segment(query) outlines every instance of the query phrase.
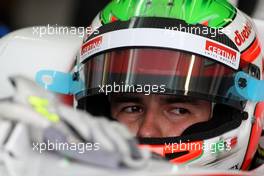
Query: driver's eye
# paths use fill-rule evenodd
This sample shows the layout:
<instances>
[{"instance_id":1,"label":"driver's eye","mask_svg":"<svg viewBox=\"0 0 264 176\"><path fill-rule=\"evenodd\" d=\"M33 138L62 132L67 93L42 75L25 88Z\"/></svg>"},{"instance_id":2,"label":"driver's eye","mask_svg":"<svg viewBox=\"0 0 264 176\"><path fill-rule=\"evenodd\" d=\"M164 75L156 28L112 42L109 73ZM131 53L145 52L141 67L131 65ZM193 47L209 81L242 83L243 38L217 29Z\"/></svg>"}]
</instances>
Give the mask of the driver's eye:
<instances>
[{"instance_id":1,"label":"driver's eye","mask_svg":"<svg viewBox=\"0 0 264 176\"><path fill-rule=\"evenodd\" d=\"M191 112L187 109L183 108L174 108L174 109L170 111L172 113L176 115L184 115L189 113Z\"/></svg>"},{"instance_id":2,"label":"driver's eye","mask_svg":"<svg viewBox=\"0 0 264 176\"><path fill-rule=\"evenodd\" d=\"M142 108L139 106L127 106L129 107L124 107L122 110L122 112L129 113L142 113L143 112L143 108Z\"/></svg>"}]
</instances>

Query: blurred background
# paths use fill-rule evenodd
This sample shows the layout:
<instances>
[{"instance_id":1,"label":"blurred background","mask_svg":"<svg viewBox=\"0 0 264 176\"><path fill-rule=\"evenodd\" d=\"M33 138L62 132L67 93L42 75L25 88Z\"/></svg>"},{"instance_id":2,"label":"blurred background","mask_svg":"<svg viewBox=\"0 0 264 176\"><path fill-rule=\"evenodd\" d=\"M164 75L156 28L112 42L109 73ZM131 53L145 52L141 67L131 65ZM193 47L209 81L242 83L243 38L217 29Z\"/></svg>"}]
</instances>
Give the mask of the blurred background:
<instances>
[{"instance_id":1,"label":"blurred background","mask_svg":"<svg viewBox=\"0 0 264 176\"><path fill-rule=\"evenodd\" d=\"M88 26L91 21L101 8L105 6L110 0L0 0L0 24L5 25L11 30L13 30L25 27L39 25L48 25L46 24L54 25L79 26Z\"/></svg>"},{"instance_id":2,"label":"blurred background","mask_svg":"<svg viewBox=\"0 0 264 176\"><path fill-rule=\"evenodd\" d=\"M80 26L88 26L93 18L98 12L101 8L105 6L110 0L0 0L0 32L4 33L5 30L9 29L10 31L25 27L39 25L46 25L48 24L53 25ZM264 0L229 0L233 3L237 5L239 9L240 9L252 17L262 19L264 19Z\"/></svg>"}]
</instances>

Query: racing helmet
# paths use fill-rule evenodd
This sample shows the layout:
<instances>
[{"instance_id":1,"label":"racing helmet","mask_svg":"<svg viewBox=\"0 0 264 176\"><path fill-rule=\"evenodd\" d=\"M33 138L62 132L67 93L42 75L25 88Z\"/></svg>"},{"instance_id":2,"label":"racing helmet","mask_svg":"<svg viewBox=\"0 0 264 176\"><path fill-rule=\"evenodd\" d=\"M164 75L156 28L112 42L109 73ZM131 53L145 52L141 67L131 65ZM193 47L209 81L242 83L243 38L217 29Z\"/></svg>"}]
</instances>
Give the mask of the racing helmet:
<instances>
[{"instance_id":1,"label":"racing helmet","mask_svg":"<svg viewBox=\"0 0 264 176\"><path fill-rule=\"evenodd\" d=\"M48 89L63 93L70 93L75 95L77 108L83 109L96 116L104 116L111 117L108 95L114 92L138 92L138 89L147 94L152 93L196 98L212 102L213 108L212 118L208 121L195 124L189 127L178 137L154 138L139 138L140 146L149 149L174 163L190 166L199 166L226 169L248 169L256 151L258 142L262 132L264 115L264 84L262 80L263 76L263 60L260 43L253 23L250 18L233 6L227 0L198 0L194 1L188 0L113 0L95 18L91 26L95 31L85 37L77 59L76 65L71 74L57 74L54 83L47 85L38 81ZM44 75L53 75L47 71L37 75L37 81ZM144 90L140 85L144 85Z\"/></svg>"}]
</instances>

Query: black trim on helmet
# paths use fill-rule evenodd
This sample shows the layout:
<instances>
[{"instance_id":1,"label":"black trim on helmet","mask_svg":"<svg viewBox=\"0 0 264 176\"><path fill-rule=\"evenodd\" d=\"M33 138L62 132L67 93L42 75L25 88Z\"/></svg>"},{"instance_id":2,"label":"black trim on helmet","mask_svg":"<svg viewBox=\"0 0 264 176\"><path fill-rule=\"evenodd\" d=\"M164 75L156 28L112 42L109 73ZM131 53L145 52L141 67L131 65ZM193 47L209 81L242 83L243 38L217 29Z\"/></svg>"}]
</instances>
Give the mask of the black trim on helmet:
<instances>
[{"instance_id":1,"label":"black trim on helmet","mask_svg":"<svg viewBox=\"0 0 264 176\"><path fill-rule=\"evenodd\" d=\"M172 143L189 142L197 140L204 140L219 136L234 129L235 129L240 126L243 120L243 112L222 104L217 104L214 109L214 113L212 119L206 122L203 122L197 123L189 127L185 130L181 136L177 137L155 138L139 138L140 145L141 144L146 144L155 145L159 144Z\"/></svg>"},{"instance_id":2,"label":"black trim on helmet","mask_svg":"<svg viewBox=\"0 0 264 176\"><path fill-rule=\"evenodd\" d=\"M216 104L214 108L213 114L212 118L208 121L194 124L186 129L181 136L177 137L153 138L139 138L139 142L142 144L157 144L187 142L198 140L204 140L212 138L223 134L234 129L235 129L241 125L242 121L247 119L248 117L247 113L243 111L239 110L223 104ZM107 96L100 94L102 95L98 95L90 96L80 99L78 104L78 108L85 110L95 116L104 116L112 120L116 120L111 117L110 103ZM88 97L89 101L86 101Z\"/></svg>"}]
</instances>

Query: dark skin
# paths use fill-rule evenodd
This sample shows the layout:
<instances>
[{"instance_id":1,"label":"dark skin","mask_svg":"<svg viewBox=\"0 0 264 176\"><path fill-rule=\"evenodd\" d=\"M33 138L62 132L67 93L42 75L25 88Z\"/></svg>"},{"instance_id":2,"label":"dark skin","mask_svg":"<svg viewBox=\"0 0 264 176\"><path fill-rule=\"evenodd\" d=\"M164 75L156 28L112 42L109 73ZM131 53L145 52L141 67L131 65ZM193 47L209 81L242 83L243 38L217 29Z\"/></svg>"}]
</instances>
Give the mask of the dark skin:
<instances>
[{"instance_id":1,"label":"dark skin","mask_svg":"<svg viewBox=\"0 0 264 176\"><path fill-rule=\"evenodd\" d=\"M211 103L206 101L200 100L188 99L180 98L175 96L167 95L160 95L150 94L152 95L136 94L121 93L110 96L111 110L111 115L118 121L122 123L127 126L134 135L138 137L165 137L180 136L186 128L196 123L201 122L207 121L210 119L211 109Z\"/></svg>"}]
</instances>

